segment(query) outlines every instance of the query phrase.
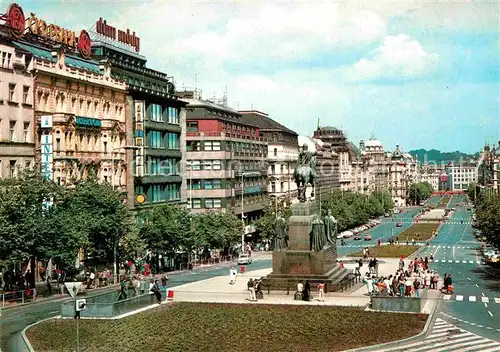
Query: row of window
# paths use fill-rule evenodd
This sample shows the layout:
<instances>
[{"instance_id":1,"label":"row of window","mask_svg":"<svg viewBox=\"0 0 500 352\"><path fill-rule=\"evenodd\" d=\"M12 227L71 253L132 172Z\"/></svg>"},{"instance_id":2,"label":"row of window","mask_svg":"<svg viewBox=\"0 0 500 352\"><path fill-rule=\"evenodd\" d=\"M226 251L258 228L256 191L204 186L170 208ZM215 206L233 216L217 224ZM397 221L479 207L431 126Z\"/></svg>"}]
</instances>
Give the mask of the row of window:
<instances>
[{"instance_id":1,"label":"row of window","mask_svg":"<svg viewBox=\"0 0 500 352\"><path fill-rule=\"evenodd\" d=\"M221 170L222 168L222 164L221 160L189 160L187 161L186 162L186 170L200 171L201 170Z\"/></svg>"},{"instance_id":2,"label":"row of window","mask_svg":"<svg viewBox=\"0 0 500 352\"><path fill-rule=\"evenodd\" d=\"M13 55L12 53L2 52L1 55L1 68L8 69L10 69L12 66L12 61Z\"/></svg>"},{"instance_id":3,"label":"row of window","mask_svg":"<svg viewBox=\"0 0 500 352\"><path fill-rule=\"evenodd\" d=\"M267 146L253 143L242 142L238 142L226 141L223 144L219 141L187 141L186 146L186 151L218 151L223 150L233 152L246 152L261 153L265 154L267 150Z\"/></svg>"},{"instance_id":4,"label":"row of window","mask_svg":"<svg viewBox=\"0 0 500 352\"><path fill-rule=\"evenodd\" d=\"M20 100L18 94L21 92L18 92L17 88L16 90L17 84L13 83L9 83L8 94L8 101L17 103L21 102L24 104L30 104L29 96L30 94L30 86L26 86L26 85L22 86L22 95Z\"/></svg>"},{"instance_id":5,"label":"row of window","mask_svg":"<svg viewBox=\"0 0 500 352\"><path fill-rule=\"evenodd\" d=\"M1 131L5 130L2 125L8 121L0 118L0 140L7 138L8 141L15 142L31 142L30 134L29 132L30 126L30 122L24 121L22 124L15 120L9 120L8 123L9 123L8 136L3 136ZM23 128L22 132L20 129L21 125Z\"/></svg>"},{"instance_id":6,"label":"row of window","mask_svg":"<svg viewBox=\"0 0 500 352\"><path fill-rule=\"evenodd\" d=\"M146 203L153 203L178 200L181 198L180 193L180 184L152 184L147 186L136 186L135 191L136 195L141 194L146 195Z\"/></svg>"},{"instance_id":7,"label":"row of window","mask_svg":"<svg viewBox=\"0 0 500 352\"><path fill-rule=\"evenodd\" d=\"M188 208L192 209L196 209L207 208L207 209L220 208L222 207L222 199L220 198L207 198L199 199L201 198L198 198L194 199L188 200Z\"/></svg>"},{"instance_id":8,"label":"row of window","mask_svg":"<svg viewBox=\"0 0 500 352\"><path fill-rule=\"evenodd\" d=\"M167 158L147 157L147 164L146 169L149 175L176 175L180 174L180 165L178 159L171 158Z\"/></svg>"},{"instance_id":9,"label":"row of window","mask_svg":"<svg viewBox=\"0 0 500 352\"><path fill-rule=\"evenodd\" d=\"M148 106L147 111L147 115L150 121L159 122L166 122L174 124L179 124L180 120L179 119L179 109L172 107L164 107L161 105L152 103Z\"/></svg>"},{"instance_id":10,"label":"row of window","mask_svg":"<svg viewBox=\"0 0 500 352\"><path fill-rule=\"evenodd\" d=\"M214 189L221 189L222 187L222 183L220 179L207 179L203 180L197 179L192 179L194 180L189 180L187 183L187 188L188 190L192 189L194 190L207 189L207 190Z\"/></svg>"},{"instance_id":11,"label":"row of window","mask_svg":"<svg viewBox=\"0 0 500 352\"><path fill-rule=\"evenodd\" d=\"M17 173L20 168L23 167L26 169L31 169L32 165L32 161L28 161L28 160L24 161L24 165L20 164L22 163L15 160L9 160L9 164L8 165L9 169L7 177L8 177L12 178L17 176ZM2 160L0 160L0 178L4 177L4 172L2 162Z\"/></svg>"},{"instance_id":12,"label":"row of window","mask_svg":"<svg viewBox=\"0 0 500 352\"><path fill-rule=\"evenodd\" d=\"M180 149L180 135L176 133L171 133L159 131L149 130L147 136L148 147L155 149Z\"/></svg>"}]
</instances>

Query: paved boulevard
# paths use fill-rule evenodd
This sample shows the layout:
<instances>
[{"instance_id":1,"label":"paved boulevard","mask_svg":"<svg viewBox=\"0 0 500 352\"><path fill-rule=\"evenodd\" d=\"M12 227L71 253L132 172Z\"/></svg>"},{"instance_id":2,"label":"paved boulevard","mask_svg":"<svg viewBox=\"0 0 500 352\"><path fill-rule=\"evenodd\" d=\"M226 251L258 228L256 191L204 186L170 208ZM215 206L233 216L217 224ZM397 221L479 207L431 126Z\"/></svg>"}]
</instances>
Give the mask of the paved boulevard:
<instances>
[{"instance_id":1,"label":"paved boulevard","mask_svg":"<svg viewBox=\"0 0 500 352\"><path fill-rule=\"evenodd\" d=\"M432 265L442 276L446 273L452 273L454 289L454 294L446 297L438 306L439 317L459 327L485 337L495 340L500 342L500 292L499 271L483 264L482 257L479 250L480 244L473 236L473 230L470 224L472 213L463 207L457 207L456 204L464 201L465 197L455 196L450 201L449 207L455 207L456 210L449 222L444 224L439 228L437 237L431 242L429 247L424 249L419 256L429 256L433 254L435 261Z\"/></svg>"}]
</instances>

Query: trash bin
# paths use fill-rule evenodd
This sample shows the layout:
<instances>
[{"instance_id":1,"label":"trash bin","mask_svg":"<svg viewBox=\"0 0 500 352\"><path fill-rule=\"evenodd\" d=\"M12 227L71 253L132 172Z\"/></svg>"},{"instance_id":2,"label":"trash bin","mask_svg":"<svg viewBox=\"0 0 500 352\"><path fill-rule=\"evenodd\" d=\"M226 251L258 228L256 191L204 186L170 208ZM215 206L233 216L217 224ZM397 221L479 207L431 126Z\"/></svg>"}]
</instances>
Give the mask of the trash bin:
<instances>
[{"instance_id":1,"label":"trash bin","mask_svg":"<svg viewBox=\"0 0 500 352\"><path fill-rule=\"evenodd\" d=\"M243 273L245 273L246 269L244 265L243 264L240 268L240 272Z\"/></svg>"},{"instance_id":2,"label":"trash bin","mask_svg":"<svg viewBox=\"0 0 500 352\"><path fill-rule=\"evenodd\" d=\"M174 296L174 291L172 290L168 290L167 293L167 299L172 300L173 300Z\"/></svg>"}]
</instances>

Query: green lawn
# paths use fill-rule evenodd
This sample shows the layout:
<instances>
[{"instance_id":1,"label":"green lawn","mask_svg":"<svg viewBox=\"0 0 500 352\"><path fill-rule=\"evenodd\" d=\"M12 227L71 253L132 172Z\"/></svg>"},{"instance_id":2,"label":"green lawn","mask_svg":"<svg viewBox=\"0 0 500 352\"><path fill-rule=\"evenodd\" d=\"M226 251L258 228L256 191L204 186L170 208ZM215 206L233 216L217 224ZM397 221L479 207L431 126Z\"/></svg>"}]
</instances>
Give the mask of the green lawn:
<instances>
[{"instance_id":1,"label":"green lawn","mask_svg":"<svg viewBox=\"0 0 500 352\"><path fill-rule=\"evenodd\" d=\"M177 303L118 320L80 320L80 351L177 351L181 352L216 351L274 352L281 351L293 352L314 351L322 352L337 351L402 339L418 334L425 324L428 315L374 312L367 312L362 308L315 306L230 304ZM64 320L58 319L41 323L28 330L27 335L36 352L49 351L75 351L76 332L74 320Z\"/></svg>"},{"instance_id":2,"label":"green lawn","mask_svg":"<svg viewBox=\"0 0 500 352\"><path fill-rule=\"evenodd\" d=\"M413 225L404 231L400 234L396 236L400 243L408 241L412 241L414 238L416 242L420 241L424 241L432 237L432 232L437 230L440 224L438 223L419 223L414 225Z\"/></svg>"},{"instance_id":3,"label":"green lawn","mask_svg":"<svg viewBox=\"0 0 500 352\"><path fill-rule=\"evenodd\" d=\"M419 246L404 245L385 245L381 246L374 246L369 248L369 257L384 258L398 258L402 256L407 257L422 247ZM362 251L359 251L348 255L350 256L357 257L363 257Z\"/></svg>"},{"instance_id":4,"label":"green lawn","mask_svg":"<svg viewBox=\"0 0 500 352\"><path fill-rule=\"evenodd\" d=\"M440 208L442 209L446 208L447 204L448 204L451 198L450 196L445 196L441 198L441 199L438 203L436 207L436 208Z\"/></svg>"}]
</instances>

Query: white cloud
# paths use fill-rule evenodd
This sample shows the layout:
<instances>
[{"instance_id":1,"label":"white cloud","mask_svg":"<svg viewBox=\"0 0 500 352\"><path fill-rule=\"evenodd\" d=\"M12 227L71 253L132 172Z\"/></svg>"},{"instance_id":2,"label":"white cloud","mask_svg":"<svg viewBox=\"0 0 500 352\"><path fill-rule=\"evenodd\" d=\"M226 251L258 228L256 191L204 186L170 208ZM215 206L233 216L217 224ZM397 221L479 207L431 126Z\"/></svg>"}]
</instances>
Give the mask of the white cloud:
<instances>
[{"instance_id":1,"label":"white cloud","mask_svg":"<svg viewBox=\"0 0 500 352\"><path fill-rule=\"evenodd\" d=\"M369 59L362 59L355 63L348 74L348 78L359 81L369 81L382 78L391 79L404 79L422 76L435 69L438 61L438 55L426 52L419 42L404 34L400 34L396 36L386 36L382 44L377 50L376 55Z\"/></svg>"}]
</instances>

